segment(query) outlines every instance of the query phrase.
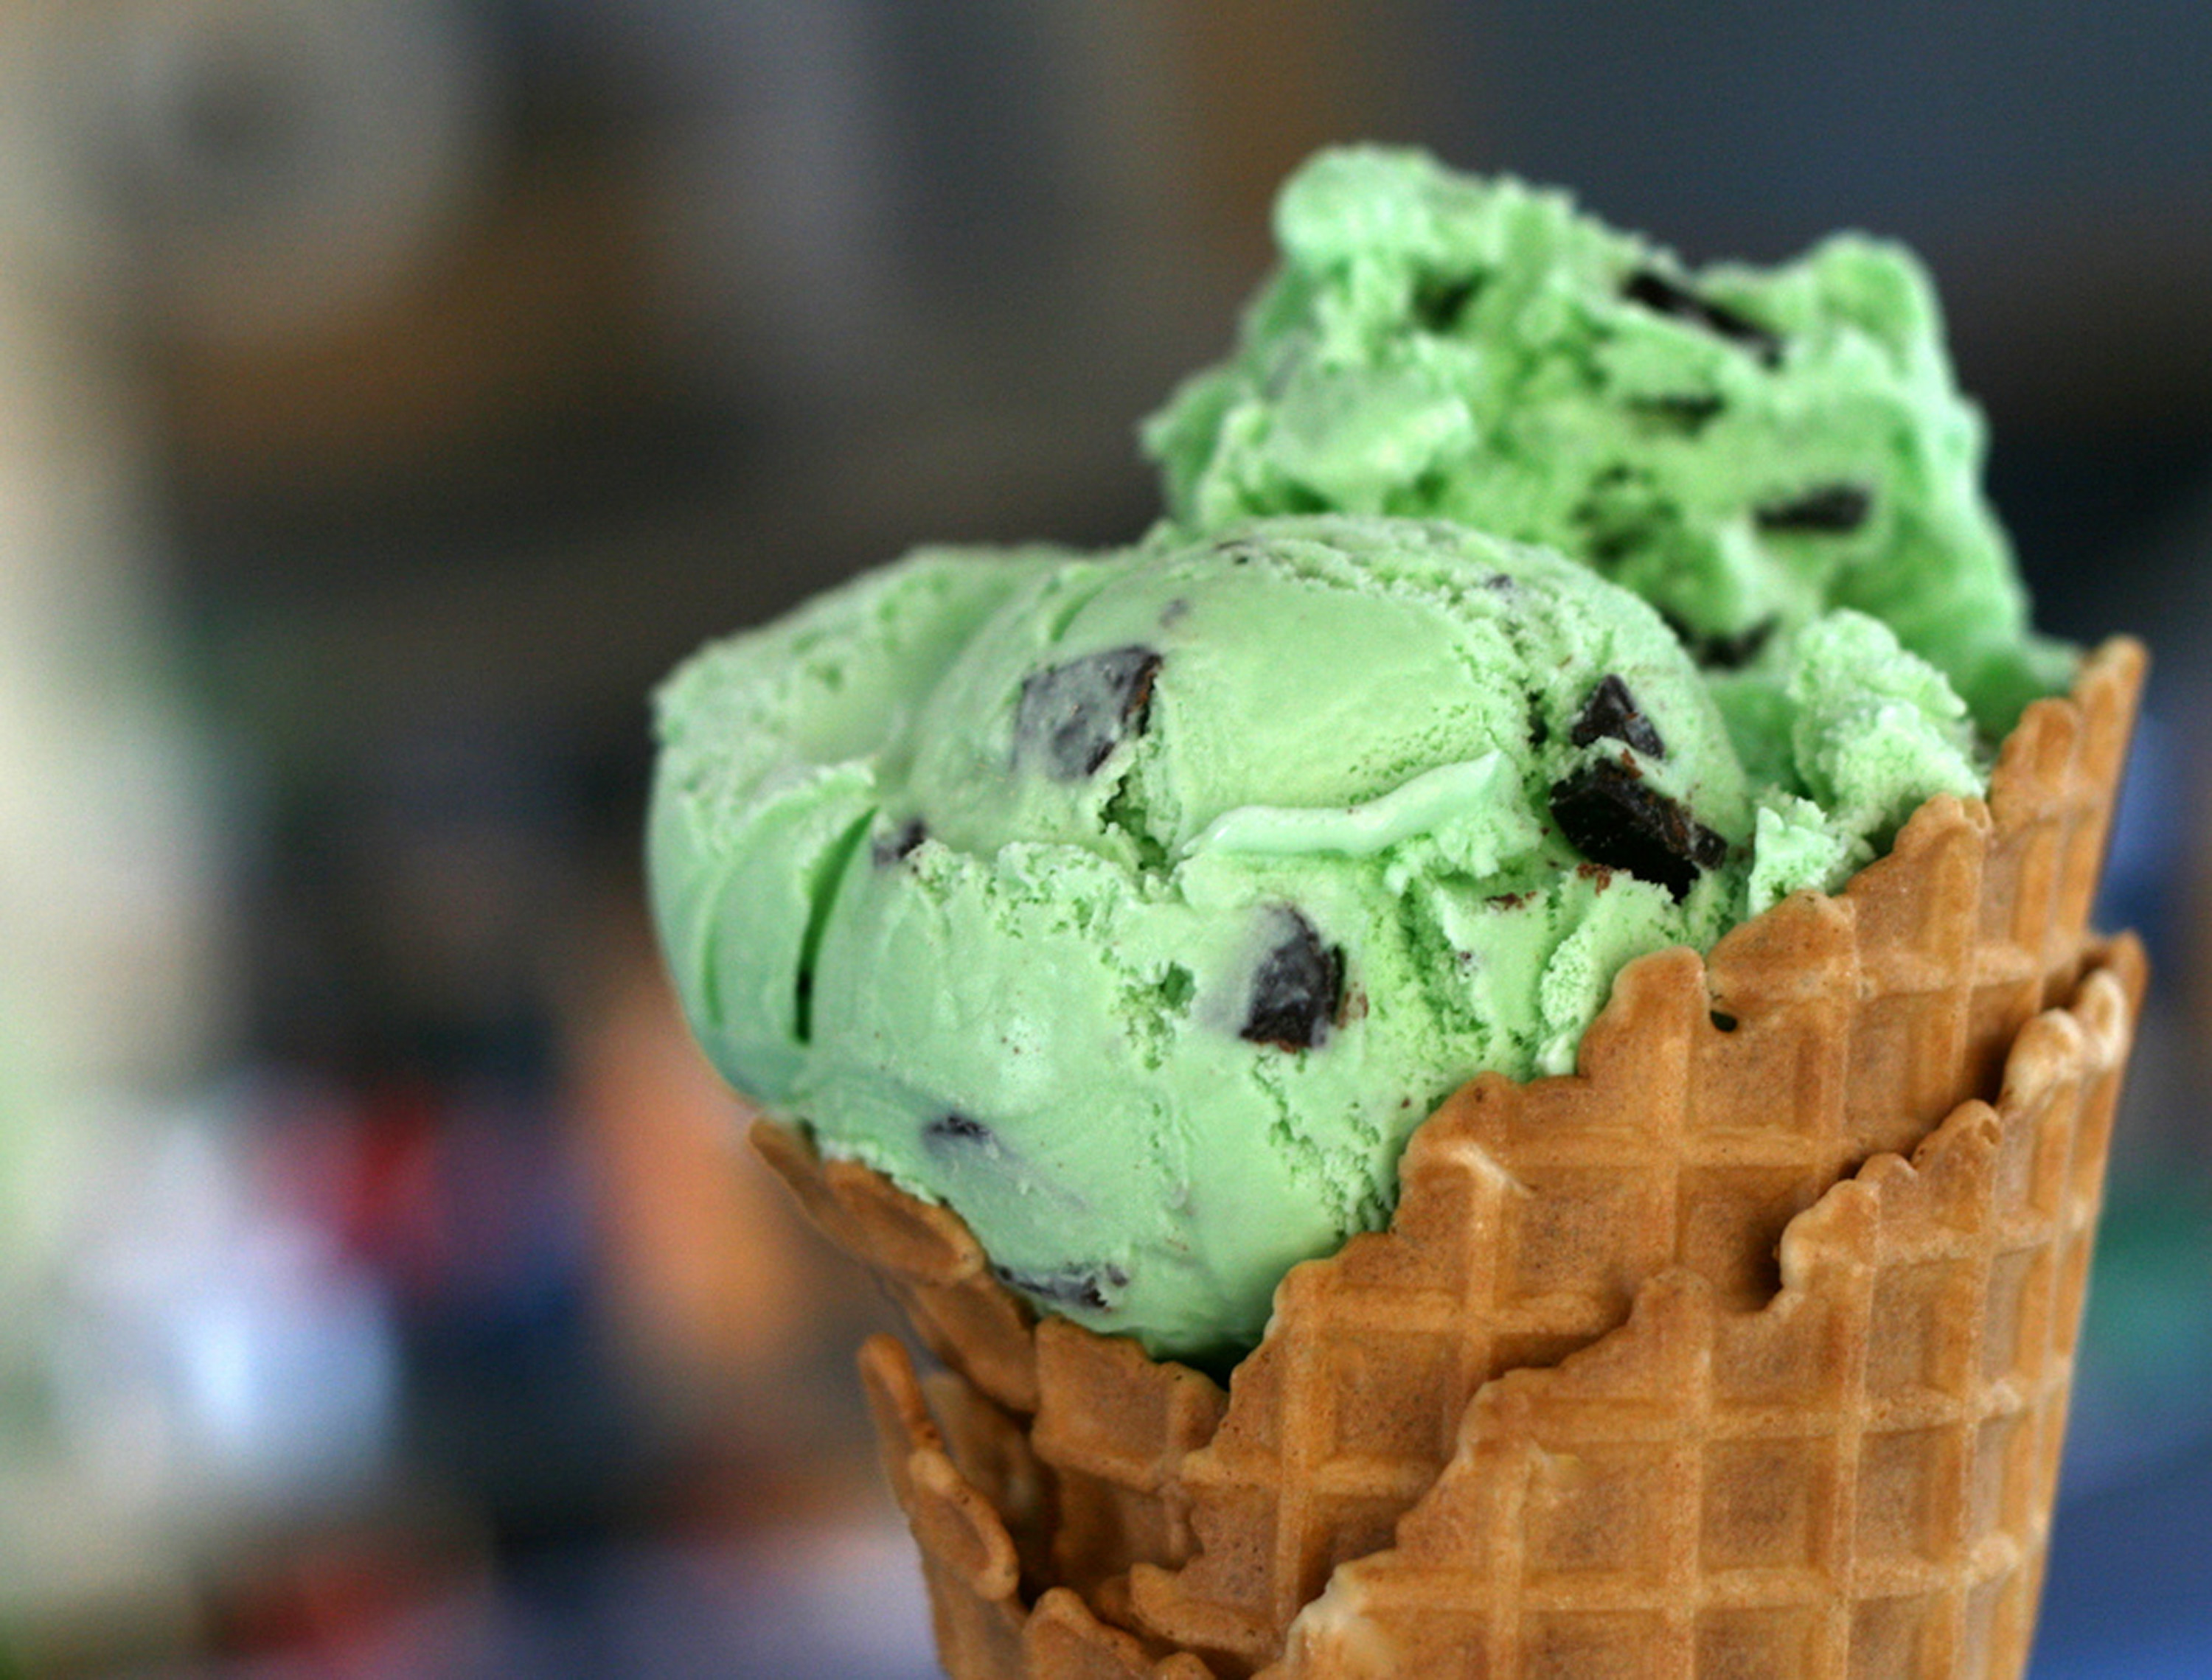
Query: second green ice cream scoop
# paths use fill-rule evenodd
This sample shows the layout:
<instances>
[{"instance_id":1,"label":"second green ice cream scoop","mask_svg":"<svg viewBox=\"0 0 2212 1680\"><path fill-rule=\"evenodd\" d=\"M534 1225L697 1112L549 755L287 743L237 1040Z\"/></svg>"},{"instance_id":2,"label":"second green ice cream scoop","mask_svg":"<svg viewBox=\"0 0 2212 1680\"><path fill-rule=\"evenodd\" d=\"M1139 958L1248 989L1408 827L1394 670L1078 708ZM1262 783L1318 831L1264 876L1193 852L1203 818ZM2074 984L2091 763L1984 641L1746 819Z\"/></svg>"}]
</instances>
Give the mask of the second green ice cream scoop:
<instances>
[{"instance_id":1,"label":"second green ice cream scoop","mask_svg":"<svg viewBox=\"0 0 2212 1680\"><path fill-rule=\"evenodd\" d=\"M1281 266L1249 307L1235 354L1189 381L1146 429L1177 523L1200 531L1264 513L1328 510L1442 517L1559 549L1648 598L1675 623L1702 664L1734 664L1838 606L1869 613L1950 678L1986 728L2001 734L2027 701L2065 683L2072 654L2033 637L2008 545L1981 488L1984 422L1954 380L1933 287L1910 252L1886 241L1842 234L1784 267L1687 269L1664 250L1582 213L1565 193L1453 173L1418 151L1361 147L1321 153L1285 185L1275 208Z\"/></svg>"}]
</instances>

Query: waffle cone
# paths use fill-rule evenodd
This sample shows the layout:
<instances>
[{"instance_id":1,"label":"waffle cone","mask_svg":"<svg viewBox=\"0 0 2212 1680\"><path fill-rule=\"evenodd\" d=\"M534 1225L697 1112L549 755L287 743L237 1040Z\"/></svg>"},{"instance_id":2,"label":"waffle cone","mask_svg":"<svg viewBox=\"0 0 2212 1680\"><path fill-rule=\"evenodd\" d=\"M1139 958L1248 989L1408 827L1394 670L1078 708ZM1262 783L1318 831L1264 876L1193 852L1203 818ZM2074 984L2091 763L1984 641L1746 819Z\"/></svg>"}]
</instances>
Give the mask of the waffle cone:
<instances>
[{"instance_id":1,"label":"waffle cone","mask_svg":"<svg viewBox=\"0 0 2212 1680\"><path fill-rule=\"evenodd\" d=\"M1265 1338L1223 1391L1204 1375L1027 1309L999 1286L959 1219L765 1122L754 1137L828 1233L876 1268L946 1369L923 1384L897 1343L872 1343L862 1364L893 1485L921 1544L945 1666L955 1677L1528 1675L2018 1676L2032 1627L2092 1224L2142 963L2133 942L2100 947L2087 925L2143 664L2139 647L2117 641L2087 660L2071 696L2033 705L2003 747L1987 801L1936 798L1836 897L1802 894L1731 932L1707 957L1675 949L1630 963L1584 1040L1576 1075L1520 1083L1484 1075L1446 1101L1407 1146L1393 1224L1286 1277Z\"/></svg>"}]
</instances>

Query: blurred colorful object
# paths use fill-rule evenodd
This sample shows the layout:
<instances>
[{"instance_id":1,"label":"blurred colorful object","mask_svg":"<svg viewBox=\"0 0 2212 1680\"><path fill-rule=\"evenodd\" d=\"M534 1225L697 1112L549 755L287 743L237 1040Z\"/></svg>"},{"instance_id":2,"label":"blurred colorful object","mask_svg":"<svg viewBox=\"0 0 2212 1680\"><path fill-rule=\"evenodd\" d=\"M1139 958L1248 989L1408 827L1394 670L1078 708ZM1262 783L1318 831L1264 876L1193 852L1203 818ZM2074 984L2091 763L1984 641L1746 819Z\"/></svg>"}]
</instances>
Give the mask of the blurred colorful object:
<instances>
[{"instance_id":1,"label":"blurred colorful object","mask_svg":"<svg viewBox=\"0 0 2212 1680\"><path fill-rule=\"evenodd\" d=\"M52 1285L76 1207L102 1160L140 1149L153 1103L204 1073L222 1023L225 949L211 768L204 738L180 706L155 584L144 409L117 342L94 161L70 148L67 129L40 123L56 65L52 8L0 10L0 128L9 186L0 193L0 1620L43 1591L63 1594L100 1574L101 1523L74 1483L40 1362L53 1325Z\"/></svg>"},{"instance_id":2,"label":"blurred colorful object","mask_svg":"<svg viewBox=\"0 0 2212 1680\"><path fill-rule=\"evenodd\" d=\"M1629 7L1167 0L1132 7L910 8L840 0L0 0L0 1677L7 1680L392 1680L927 1673L917 1594L869 1471L843 1349L872 1308L865 1283L807 1260L644 961L635 839L647 754L641 695L708 622L756 621L932 531L1124 541L1153 500L1128 424L1203 355L1265 256L1243 237L1285 167L1327 140L1420 139L1463 164L1582 181L1610 214L1692 231L1694 246L1779 253L1824 204L1930 249L1960 310L1968 382L1999 408L1996 494L2072 635L2155 622L2159 683L2212 667L2208 523L2149 532L2212 474L2209 112L2199 87L2212 10L2124 0L2050 30L1984 1L1912 14L1808 9L1757 30ZM2168 785L2124 804L2112 925L2164 922L2160 995L2121 1145L2141 1144L2089 1324L2115 1388L2075 1416L2081 1458L2132 1444L2060 1527L2047 1628L2069 1639L2139 1582L2143 1641L2188 1650L2189 1512L2205 1501L2201 1217L2181 1188L2212 1180L2203 1125L2207 755L2193 682L2153 692ZM2051 1677L2115 1671L2109 1616L2052 1657Z\"/></svg>"}]
</instances>

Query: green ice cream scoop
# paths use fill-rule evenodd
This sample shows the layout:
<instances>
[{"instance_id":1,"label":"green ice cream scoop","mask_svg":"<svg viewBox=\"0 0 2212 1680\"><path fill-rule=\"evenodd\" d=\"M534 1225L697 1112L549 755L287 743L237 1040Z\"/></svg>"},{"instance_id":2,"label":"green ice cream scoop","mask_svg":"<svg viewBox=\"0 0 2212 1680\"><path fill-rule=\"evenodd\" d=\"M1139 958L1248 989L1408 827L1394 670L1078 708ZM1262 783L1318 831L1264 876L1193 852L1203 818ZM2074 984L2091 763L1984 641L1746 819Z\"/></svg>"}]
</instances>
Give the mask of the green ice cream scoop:
<instances>
[{"instance_id":1,"label":"green ice cream scoop","mask_svg":"<svg viewBox=\"0 0 2212 1680\"><path fill-rule=\"evenodd\" d=\"M732 1083L818 1142L960 1213L1006 1283L1037 1304L1170 1356L1225 1358L1257 1340L1284 1271L1388 1218L1403 1144L1438 1101L1476 1072L1565 1072L1623 964L1668 944L1700 948L1795 890L1835 889L1929 795L1984 791L1989 737L2065 676L2073 655L2032 636L2006 543L1979 492L1980 419L1954 387L1926 280L1900 251L1844 238L1784 270L1687 272L1662 252L1579 215L1563 196L1451 175L1418 153L1326 153L1290 184L1278 209L1285 266L1251 310L1237 356L1186 385L1146 433L1168 475L1171 518L1141 544L1109 555L927 549L700 654L663 689L648 861L661 939L693 1028Z\"/></svg>"},{"instance_id":2,"label":"green ice cream scoop","mask_svg":"<svg viewBox=\"0 0 2212 1680\"><path fill-rule=\"evenodd\" d=\"M1577 563L1444 522L1327 518L1265 519L1194 542L1165 537L1103 557L927 550L702 653L663 689L649 851L654 904L672 971L699 1038L734 1085L817 1139L962 1215L1008 1283L1041 1305L1170 1356L1223 1356L1256 1341L1283 1271L1388 1216L1399 1152L1419 1120L1475 1070L1564 1071L1623 962L1667 944L1709 945L1741 914L1760 813L1706 683L1656 611Z\"/></svg>"},{"instance_id":3,"label":"green ice cream scoop","mask_svg":"<svg viewBox=\"0 0 2212 1680\"><path fill-rule=\"evenodd\" d=\"M1832 607L1864 610L1950 678L1986 730L2001 734L2027 700L2063 685L2073 654L2033 638L2007 542L1980 489L1984 427L1953 379L1932 286L1909 252L1866 237L1838 236L1787 267L1686 269L1665 251L1582 214L1565 194L1452 173L1420 152L1370 148L1322 153L1287 184L1275 208L1281 267L1252 304L1231 359L1188 381L1146 428L1146 445L1164 470L1171 516L1188 530L1213 529L1262 513L1329 510L1442 517L1559 549L1644 596L1677 624L1701 664L1738 664Z\"/></svg>"}]
</instances>

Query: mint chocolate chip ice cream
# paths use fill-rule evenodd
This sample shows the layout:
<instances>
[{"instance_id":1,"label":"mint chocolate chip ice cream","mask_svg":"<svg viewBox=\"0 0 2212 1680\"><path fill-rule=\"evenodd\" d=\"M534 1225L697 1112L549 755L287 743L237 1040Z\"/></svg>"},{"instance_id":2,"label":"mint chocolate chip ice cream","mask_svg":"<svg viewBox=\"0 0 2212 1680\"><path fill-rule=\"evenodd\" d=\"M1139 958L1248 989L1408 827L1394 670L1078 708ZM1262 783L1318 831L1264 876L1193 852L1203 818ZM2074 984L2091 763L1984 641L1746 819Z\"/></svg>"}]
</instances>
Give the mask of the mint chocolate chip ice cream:
<instances>
[{"instance_id":1,"label":"mint chocolate chip ice cream","mask_svg":"<svg viewBox=\"0 0 2212 1680\"><path fill-rule=\"evenodd\" d=\"M1276 218L1285 255L1227 363L1188 382L1146 431L1166 475L1170 517L1139 544L1116 551L926 549L696 656L662 690L648 860L663 947L698 1038L732 1083L769 1111L964 1218L1006 1283L1037 1305L1170 1356L1230 1357L1257 1341L1284 1271L1388 1219L1407 1137L1443 1097L1477 1072L1563 1073L1626 962L1671 944L1702 948L1796 890L1837 889L1931 795L1984 791L1992 737L2069 673L2072 653L2033 637L2005 541L1980 492L1981 422L1953 384L1927 281L1901 251L1846 237L1782 270L1686 269L1662 250L1582 215L1563 195L1453 175L1418 153L1325 153L1286 187Z\"/></svg>"},{"instance_id":2,"label":"mint chocolate chip ice cream","mask_svg":"<svg viewBox=\"0 0 2212 1680\"><path fill-rule=\"evenodd\" d=\"M1178 524L1201 531L1263 513L1324 511L1443 517L1559 549L1643 595L1674 622L1701 664L1741 666L1832 607L1866 611L1950 678L1987 730L2002 733L2027 700L2064 685L2073 656L2032 636L2008 543L1981 490L1984 423L1955 386L1932 286L1909 252L1875 239L1839 235L1786 267L1687 269L1664 250L1582 213L1565 193L1457 174L1418 152L1364 147L1320 154L1285 186L1275 211L1281 266L1250 306L1235 354L1188 381L1145 430Z\"/></svg>"},{"instance_id":3,"label":"mint chocolate chip ice cream","mask_svg":"<svg viewBox=\"0 0 2212 1680\"><path fill-rule=\"evenodd\" d=\"M1194 540L1169 532L1111 555L927 550L701 654L664 689L649 849L655 907L678 988L702 1042L739 1090L967 1220L1006 1283L1040 1305L1175 1356L1227 1356L1256 1341L1283 1271L1388 1217L1399 1150L1435 1104L1476 1071L1563 1072L1625 961L1676 943L1707 947L1759 901L1838 876L1929 792L1979 786L1969 725L1944 680L1872 620L1841 614L1792 637L1786 674L1733 720L1663 617L1637 596L1560 555L1441 521L1326 517L1262 519Z\"/></svg>"}]
</instances>

